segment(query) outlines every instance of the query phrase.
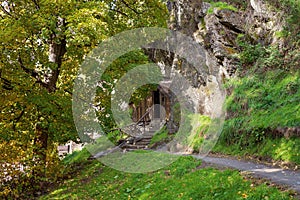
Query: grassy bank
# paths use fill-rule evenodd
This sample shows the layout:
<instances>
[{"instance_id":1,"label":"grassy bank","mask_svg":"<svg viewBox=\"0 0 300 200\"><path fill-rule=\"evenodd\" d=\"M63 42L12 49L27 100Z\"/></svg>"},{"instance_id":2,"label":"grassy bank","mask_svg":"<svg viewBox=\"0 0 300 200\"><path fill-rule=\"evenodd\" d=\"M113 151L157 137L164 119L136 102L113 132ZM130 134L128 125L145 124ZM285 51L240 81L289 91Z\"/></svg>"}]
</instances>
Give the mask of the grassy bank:
<instances>
[{"instance_id":1,"label":"grassy bank","mask_svg":"<svg viewBox=\"0 0 300 200\"><path fill-rule=\"evenodd\" d=\"M141 199L227 199L255 199L259 200L264 199L292 199L289 193L279 191L278 189L262 184L255 186L240 175L238 171L228 170L221 171L211 168L202 168L200 161L190 157L181 157L171 165L165 168L155 172L144 174L133 174L125 173L106 167L96 160L92 161L87 161L88 154L87 150L73 154L65 159L66 164L69 165L69 177L47 195L40 198L43 199Z\"/></svg>"},{"instance_id":2,"label":"grassy bank","mask_svg":"<svg viewBox=\"0 0 300 200\"><path fill-rule=\"evenodd\" d=\"M260 160L265 161L292 166L297 165L299 169L300 163L300 138L293 138L289 139L283 138L267 138L258 144L250 147L241 145L242 144L236 143L231 145L221 144L220 142L214 147L213 151L216 152L229 155L240 156L247 158L250 157Z\"/></svg>"},{"instance_id":3,"label":"grassy bank","mask_svg":"<svg viewBox=\"0 0 300 200\"><path fill-rule=\"evenodd\" d=\"M300 138L296 133L284 131L285 133L278 131L283 128L300 127L300 79L299 72L276 69L268 71L262 74L250 74L242 78L232 79L226 86L229 92L226 103L227 107L227 119L224 125L224 128L218 143L214 150L218 152L235 155L248 155L259 156L265 159L290 162L300 166Z\"/></svg>"}]
</instances>

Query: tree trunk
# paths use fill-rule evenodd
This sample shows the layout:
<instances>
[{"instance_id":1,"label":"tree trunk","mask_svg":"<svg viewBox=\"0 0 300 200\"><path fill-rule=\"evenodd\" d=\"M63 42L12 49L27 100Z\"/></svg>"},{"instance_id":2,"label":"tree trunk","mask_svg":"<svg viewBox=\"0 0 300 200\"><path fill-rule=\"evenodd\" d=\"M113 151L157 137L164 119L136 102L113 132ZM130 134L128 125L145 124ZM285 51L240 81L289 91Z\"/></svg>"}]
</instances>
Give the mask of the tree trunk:
<instances>
[{"instance_id":1,"label":"tree trunk","mask_svg":"<svg viewBox=\"0 0 300 200\"><path fill-rule=\"evenodd\" d=\"M47 157L48 137L48 132L46 128L42 127L41 123L37 123L35 129L35 134L33 152L33 161L34 163L32 173L32 186L41 188L43 185L45 181L46 175L46 168L47 162L46 164Z\"/></svg>"},{"instance_id":2,"label":"tree trunk","mask_svg":"<svg viewBox=\"0 0 300 200\"><path fill-rule=\"evenodd\" d=\"M38 122L36 125L34 144L33 157L35 164L34 163L33 178L35 184L40 183L39 187L42 188L45 182L46 174L46 165L48 142L48 128L42 126L42 122ZM53 34L49 45L49 62L55 63L56 67L47 75L48 79L42 86L47 89L50 94L56 91L56 85L60 72L62 63L62 59L66 51L66 39L67 38L63 37L58 40L57 35ZM65 20L59 17L57 24L57 30L63 32L66 25Z\"/></svg>"}]
</instances>

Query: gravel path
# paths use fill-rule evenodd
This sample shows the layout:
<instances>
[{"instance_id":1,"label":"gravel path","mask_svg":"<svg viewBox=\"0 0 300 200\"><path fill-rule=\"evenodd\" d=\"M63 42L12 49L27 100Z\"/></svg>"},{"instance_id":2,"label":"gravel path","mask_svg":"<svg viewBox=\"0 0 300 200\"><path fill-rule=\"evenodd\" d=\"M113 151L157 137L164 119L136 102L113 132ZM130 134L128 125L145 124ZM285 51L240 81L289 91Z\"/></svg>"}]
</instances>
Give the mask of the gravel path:
<instances>
[{"instance_id":1,"label":"gravel path","mask_svg":"<svg viewBox=\"0 0 300 200\"><path fill-rule=\"evenodd\" d=\"M218 166L228 167L240 170L240 171L244 171L249 172L255 176L267 179L276 184L283 185L285 185L289 187L299 193L300 193L300 174L299 170L298 172L290 170L286 170L279 168L272 167L247 161L241 161L228 158L205 157L203 158L199 155L193 155L196 159L201 159L205 162L217 165Z\"/></svg>"}]
</instances>

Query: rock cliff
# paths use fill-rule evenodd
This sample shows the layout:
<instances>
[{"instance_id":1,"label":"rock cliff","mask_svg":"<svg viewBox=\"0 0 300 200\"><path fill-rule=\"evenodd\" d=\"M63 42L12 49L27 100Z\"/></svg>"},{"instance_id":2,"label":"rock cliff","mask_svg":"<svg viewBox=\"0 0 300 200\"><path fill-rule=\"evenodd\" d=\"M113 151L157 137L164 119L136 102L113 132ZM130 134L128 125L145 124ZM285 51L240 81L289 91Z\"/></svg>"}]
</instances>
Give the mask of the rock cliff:
<instances>
[{"instance_id":1,"label":"rock cliff","mask_svg":"<svg viewBox=\"0 0 300 200\"><path fill-rule=\"evenodd\" d=\"M241 50L237 42L239 38L245 38L250 42L254 44L282 46L283 42L277 37L275 37L276 33L282 31L284 26L283 13L272 11L271 6L261 0L252 0L244 5L243 9L239 4L235 7L224 2L220 3L209 3L198 0L175 0L167 2L170 17L168 24L169 29L180 32L193 38L198 44L204 48L205 53L207 70L203 70L202 74L185 60L174 54L157 50L148 53L153 61L159 63L163 70L170 73L173 69L178 72L191 82L188 90L192 101L196 102L197 107L194 111L202 114L213 115L214 107L219 99L220 103L224 97L220 84L235 75L239 65L239 54Z\"/></svg>"}]
</instances>

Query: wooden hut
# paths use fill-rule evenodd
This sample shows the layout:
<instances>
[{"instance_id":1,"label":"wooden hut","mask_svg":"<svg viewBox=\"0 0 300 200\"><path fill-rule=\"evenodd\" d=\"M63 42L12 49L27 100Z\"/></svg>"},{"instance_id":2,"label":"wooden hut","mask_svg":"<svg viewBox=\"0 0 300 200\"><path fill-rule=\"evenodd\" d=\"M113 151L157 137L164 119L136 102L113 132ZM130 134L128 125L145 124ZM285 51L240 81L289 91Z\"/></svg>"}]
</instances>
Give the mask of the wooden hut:
<instances>
[{"instance_id":1,"label":"wooden hut","mask_svg":"<svg viewBox=\"0 0 300 200\"><path fill-rule=\"evenodd\" d=\"M154 119L160 119L161 121L166 120L168 120L170 115L170 100L169 96L159 89L156 89L158 90L152 92L149 96L144 99L137 105L130 105L133 111L132 114L132 118L134 122L142 121L146 121L149 122Z\"/></svg>"}]
</instances>

